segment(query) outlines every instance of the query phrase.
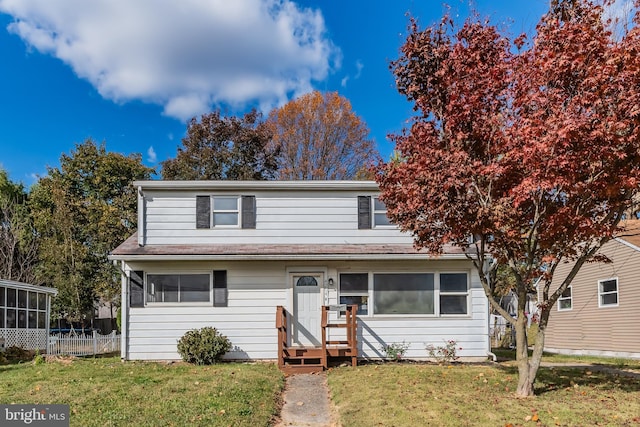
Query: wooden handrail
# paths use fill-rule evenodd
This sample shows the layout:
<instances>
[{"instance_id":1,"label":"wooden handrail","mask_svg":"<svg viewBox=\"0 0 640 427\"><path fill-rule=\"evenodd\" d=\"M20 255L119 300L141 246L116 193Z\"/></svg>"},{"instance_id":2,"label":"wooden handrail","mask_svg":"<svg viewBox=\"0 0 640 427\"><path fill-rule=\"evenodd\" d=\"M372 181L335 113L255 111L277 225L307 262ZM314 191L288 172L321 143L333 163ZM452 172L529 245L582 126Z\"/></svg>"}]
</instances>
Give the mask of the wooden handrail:
<instances>
[{"instance_id":1,"label":"wooden handrail","mask_svg":"<svg viewBox=\"0 0 640 427\"><path fill-rule=\"evenodd\" d=\"M276 327L278 331L277 335L278 345L278 367L283 368L285 363L284 360L284 351L286 347L287 341L287 313L283 306L277 306L276 315Z\"/></svg>"}]
</instances>

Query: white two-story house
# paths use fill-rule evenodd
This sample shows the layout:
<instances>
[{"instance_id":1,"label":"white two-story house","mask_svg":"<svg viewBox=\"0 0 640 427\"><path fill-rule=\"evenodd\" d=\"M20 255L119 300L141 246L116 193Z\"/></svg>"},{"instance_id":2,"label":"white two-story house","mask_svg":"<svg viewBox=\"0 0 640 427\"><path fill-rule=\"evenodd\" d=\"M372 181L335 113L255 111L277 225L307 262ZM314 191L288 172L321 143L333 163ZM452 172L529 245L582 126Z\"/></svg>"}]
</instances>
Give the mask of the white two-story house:
<instances>
[{"instance_id":1,"label":"white two-story house","mask_svg":"<svg viewBox=\"0 0 640 427\"><path fill-rule=\"evenodd\" d=\"M234 349L224 357L231 359L279 359L281 350L276 320L278 306L285 312L287 325L284 345L293 348L311 348L323 345L322 307L333 307L328 316L338 321L346 315L343 305L357 305L357 358L384 358L383 346L397 343L408 344L405 358L427 358L426 345L443 346L446 340L456 340L462 360L485 360L489 352L488 303L472 265L459 248L447 247L442 255L434 256L415 249L411 235L402 232L388 220L384 206L379 200L377 183L370 181L142 181L133 183L138 189L138 232L113 251L111 257L122 269L122 359L178 359L177 342L186 331L212 325L231 340Z\"/></svg>"}]
</instances>

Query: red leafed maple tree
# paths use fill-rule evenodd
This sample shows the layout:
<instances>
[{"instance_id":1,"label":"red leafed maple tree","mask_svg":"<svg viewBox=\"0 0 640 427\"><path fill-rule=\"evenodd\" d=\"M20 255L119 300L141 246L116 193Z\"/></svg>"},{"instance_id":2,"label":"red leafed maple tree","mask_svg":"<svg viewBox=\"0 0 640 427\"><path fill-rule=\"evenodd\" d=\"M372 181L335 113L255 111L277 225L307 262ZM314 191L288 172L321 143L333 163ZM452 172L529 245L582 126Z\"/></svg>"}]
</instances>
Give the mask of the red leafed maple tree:
<instances>
[{"instance_id":1,"label":"red leafed maple tree","mask_svg":"<svg viewBox=\"0 0 640 427\"><path fill-rule=\"evenodd\" d=\"M534 383L541 359L550 310L584 263L595 258L601 246L621 230L624 214L638 198L640 177L640 14L633 17L634 26L623 34L612 34L604 13L606 6L586 0L552 2L552 8L541 20L530 40L524 34L512 40L488 23L473 17L458 28L447 15L437 25L421 30L413 19L399 59L390 63L399 91L415 104L416 115L409 129L393 137L399 155L377 169L377 179L391 219L415 236L415 244L437 254L449 241L465 249L477 270L492 307L515 326L519 379L517 395L534 395ZM503 265L514 278L513 290L518 296L517 316L512 316L498 305L495 278L498 265ZM527 353L525 303L537 280L539 293L539 328L532 356ZM568 275L552 281L557 266L569 260L575 263Z\"/></svg>"}]
</instances>

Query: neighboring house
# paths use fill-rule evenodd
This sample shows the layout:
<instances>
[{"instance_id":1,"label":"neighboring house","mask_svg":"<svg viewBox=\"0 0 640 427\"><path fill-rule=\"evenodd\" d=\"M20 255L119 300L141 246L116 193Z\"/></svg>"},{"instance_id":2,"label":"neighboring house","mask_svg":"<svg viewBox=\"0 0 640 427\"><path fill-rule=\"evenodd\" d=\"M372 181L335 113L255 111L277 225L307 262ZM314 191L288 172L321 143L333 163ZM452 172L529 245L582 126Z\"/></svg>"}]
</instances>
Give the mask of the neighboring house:
<instances>
[{"instance_id":1,"label":"neighboring house","mask_svg":"<svg viewBox=\"0 0 640 427\"><path fill-rule=\"evenodd\" d=\"M455 339L461 349L458 355L467 360L485 360L489 352L488 305L477 274L461 250L448 245L442 255L435 257L414 249L412 237L388 222L384 205L377 200L378 188L374 181L143 181L133 183L138 189L138 232L113 251L111 259L120 262L122 274L122 359L179 359L176 343L187 330L209 326L216 327L233 342L233 350L225 356L229 359L276 359L282 356L275 322L279 306L286 314L285 352L297 347L316 348L323 345L322 328L323 307L334 306L329 315L335 322L345 318L342 304L357 305L357 356L361 358L383 358L382 345L405 342L410 345L405 358L427 358L426 344L442 346L446 340Z\"/></svg>"},{"instance_id":2,"label":"neighboring house","mask_svg":"<svg viewBox=\"0 0 640 427\"><path fill-rule=\"evenodd\" d=\"M0 348L5 348L16 346L26 349L32 350L36 349L46 351L49 333L51 298L58 294L56 289L13 281L0 279Z\"/></svg>"},{"instance_id":3,"label":"neighboring house","mask_svg":"<svg viewBox=\"0 0 640 427\"><path fill-rule=\"evenodd\" d=\"M604 245L600 252L610 259L612 263L593 262L584 264L574 279L572 284L557 302L551 313L545 341L545 351L570 354L597 355L640 358L640 269L640 221L634 220L626 223L627 231ZM553 277L563 278L570 269L571 264L560 264Z\"/></svg>"}]
</instances>

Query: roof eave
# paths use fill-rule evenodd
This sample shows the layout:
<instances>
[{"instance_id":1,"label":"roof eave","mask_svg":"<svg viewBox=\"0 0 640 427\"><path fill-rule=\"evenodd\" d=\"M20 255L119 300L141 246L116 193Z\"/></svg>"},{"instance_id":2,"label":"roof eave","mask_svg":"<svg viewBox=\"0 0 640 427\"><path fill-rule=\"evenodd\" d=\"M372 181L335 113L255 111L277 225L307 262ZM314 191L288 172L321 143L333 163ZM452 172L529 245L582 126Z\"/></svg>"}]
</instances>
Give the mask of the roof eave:
<instances>
[{"instance_id":1,"label":"roof eave","mask_svg":"<svg viewBox=\"0 0 640 427\"><path fill-rule=\"evenodd\" d=\"M468 259L465 254L448 254L432 255L416 253L417 254L245 254L239 255L227 254L183 255L177 255L167 254L159 255L155 254L135 255L120 254L108 256L110 260L131 262L129 261L255 261L285 261L298 260L311 261L315 260L328 261L353 260L464 260Z\"/></svg>"},{"instance_id":2,"label":"roof eave","mask_svg":"<svg viewBox=\"0 0 640 427\"><path fill-rule=\"evenodd\" d=\"M174 181L152 180L145 180L141 181L134 181L133 185L144 190L206 190L210 189L221 190L319 190L333 190L370 191L375 192L379 191L378 184L374 181L322 181L318 180L300 181L211 181L204 180L200 181Z\"/></svg>"}]
</instances>

